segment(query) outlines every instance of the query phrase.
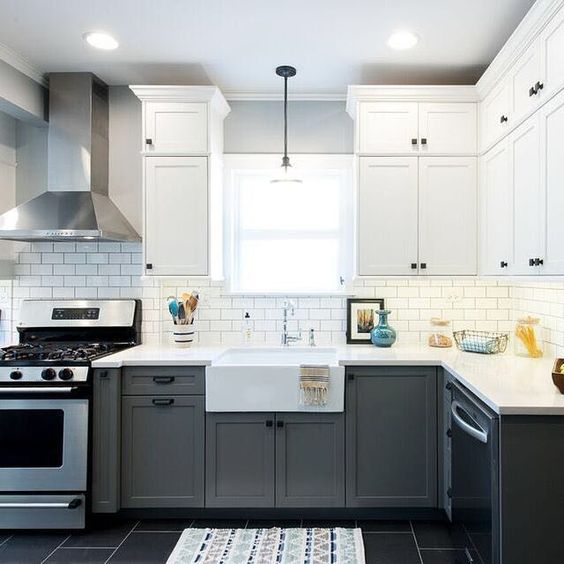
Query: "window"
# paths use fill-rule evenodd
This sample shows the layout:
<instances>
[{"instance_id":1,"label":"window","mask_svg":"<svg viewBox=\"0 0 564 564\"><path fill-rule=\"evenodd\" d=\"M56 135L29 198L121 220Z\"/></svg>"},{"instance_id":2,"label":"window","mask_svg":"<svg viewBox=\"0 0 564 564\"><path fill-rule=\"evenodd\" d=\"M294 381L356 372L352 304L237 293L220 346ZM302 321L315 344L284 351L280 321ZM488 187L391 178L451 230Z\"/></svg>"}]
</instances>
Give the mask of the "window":
<instances>
[{"instance_id":1,"label":"window","mask_svg":"<svg viewBox=\"0 0 564 564\"><path fill-rule=\"evenodd\" d=\"M302 156L292 158L295 170L304 183L270 183L280 161L278 156L246 156L226 157L226 184L227 248L229 252L226 262L229 268L232 290L237 292L256 293L326 293L343 291L343 281L351 273L352 254L351 220L352 214L352 158L341 156L310 157Z\"/></svg>"}]
</instances>

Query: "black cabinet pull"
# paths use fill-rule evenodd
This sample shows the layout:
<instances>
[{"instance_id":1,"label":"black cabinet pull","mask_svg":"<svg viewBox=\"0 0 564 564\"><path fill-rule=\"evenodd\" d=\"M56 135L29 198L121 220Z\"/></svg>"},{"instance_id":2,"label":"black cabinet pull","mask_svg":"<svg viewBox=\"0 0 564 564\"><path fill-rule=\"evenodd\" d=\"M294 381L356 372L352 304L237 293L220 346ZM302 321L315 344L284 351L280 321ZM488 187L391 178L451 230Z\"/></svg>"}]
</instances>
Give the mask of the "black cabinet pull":
<instances>
[{"instance_id":1,"label":"black cabinet pull","mask_svg":"<svg viewBox=\"0 0 564 564\"><path fill-rule=\"evenodd\" d=\"M529 266L531 267L535 266L535 259L531 258L529 260Z\"/></svg>"},{"instance_id":2,"label":"black cabinet pull","mask_svg":"<svg viewBox=\"0 0 564 564\"><path fill-rule=\"evenodd\" d=\"M153 267L152 263L147 263L146 265L146 269L149 270L151 270Z\"/></svg>"},{"instance_id":3,"label":"black cabinet pull","mask_svg":"<svg viewBox=\"0 0 564 564\"><path fill-rule=\"evenodd\" d=\"M500 263L500 267L503 268L509 267L508 266L508 262L504 261L501 261Z\"/></svg>"},{"instance_id":4,"label":"black cabinet pull","mask_svg":"<svg viewBox=\"0 0 564 564\"><path fill-rule=\"evenodd\" d=\"M81 506L82 502L83 501L79 498L74 498L76 499L71 500L68 505L67 508L70 509L75 509Z\"/></svg>"},{"instance_id":5,"label":"black cabinet pull","mask_svg":"<svg viewBox=\"0 0 564 564\"><path fill-rule=\"evenodd\" d=\"M450 498L452 498L452 488L449 487L447 490L447 496Z\"/></svg>"},{"instance_id":6,"label":"black cabinet pull","mask_svg":"<svg viewBox=\"0 0 564 564\"><path fill-rule=\"evenodd\" d=\"M146 142L147 145L152 145L153 143L152 139L150 138L146 138L145 142Z\"/></svg>"},{"instance_id":7,"label":"black cabinet pull","mask_svg":"<svg viewBox=\"0 0 564 564\"><path fill-rule=\"evenodd\" d=\"M412 138L411 140L411 144L413 145L417 145L418 143L417 138Z\"/></svg>"},{"instance_id":8,"label":"black cabinet pull","mask_svg":"<svg viewBox=\"0 0 564 564\"><path fill-rule=\"evenodd\" d=\"M450 429L447 429L446 434L447 437L450 438L452 437L452 429L448 428Z\"/></svg>"},{"instance_id":9,"label":"black cabinet pull","mask_svg":"<svg viewBox=\"0 0 564 564\"><path fill-rule=\"evenodd\" d=\"M103 371L99 372L99 374L100 379L101 378L105 378L104 379L108 377L108 371Z\"/></svg>"},{"instance_id":10,"label":"black cabinet pull","mask_svg":"<svg viewBox=\"0 0 564 564\"><path fill-rule=\"evenodd\" d=\"M266 420L265 425L267 427L273 427L273 421L271 420Z\"/></svg>"},{"instance_id":11,"label":"black cabinet pull","mask_svg":"<svg viewBox=\"0 0 564 564\"><path fill-rule=\"evenodd\" d=\"M544 260L540 258L535 258L534 261L534 266L539 266L544 264Z\"/></svg>"},{"instance_id":12,"label":"black cabinet pull","mask_svg":"<svg viewBox=\"0 0 564 564\"><path fill-rule=\"evenodd\" d=\"M425 263L421 263L420 266L421 269L424 270L427 268L427 264Z\"/></svg>"},{"instance_id":13,"label":"black cabinet pull","mask_svg":"<svg viewBox=\"0 0 564 564\"><path fill-rule=\"evenodd\" d=\"M508 117L504 115L503 114L500 118L500 123L504 124L502 123L508 122Z\"/></svg>"},{"instance_id":14,"label":"black cabinet pull","mask_svg":"<svg viewBox=\"0 0 564 564\"><path fill-rule=\"evenodd\" d=\"M276 424L277 428L281 428L284 427L284 421L280 421L279 419Z\"/></svg>"},{"instance_id":15,"label":"black cabinet pull","mask_svg":"<svg viewBox=\"0 0 564 564\"><path fill-rule=\"evenodd\" d=\"M174 382L175 381L175 377L171 376L165 377L167 376L156 376L154 377L153 378L153 382L157 384L169 384Z\"/></svg>"},{"instance_id":16,"label":"black cabinet pull","mask_svg":"<svg viewBox=\"0 0 564 564\"><path fill-rule=\"evenodd\" d=\"M537 81L537 83L535 85L535 93L537 93L544 88L544 84L539 81Z\"/></svg>"},{"instance_id":17,"label":"black cabinet pull","mask_svg":"<svg viewBox=\"0 0 564 564\"><path fill-rule=\"evenodd\" d=\"M411 269L413 270L417 269L417 263L411 263Z\"/></svg>"},{"instance_id":18,"label":"black cabinet pull","mask_svg":"<svg viewBox=\"0 0 564 564\"><path fill-rule=\"evenodd\" d=\"M534 86L529 89L529 96L531 97L537 93L537 92Z\"/></svg>"},{"instance_id":19,"label":"black cabinet pull","mask_svg":"<svg viewBox=\"0 0 564 564\"><path fill-rule=\"evenodd\" d=\"M152 400L153 405L158 406L169 406L174 404L174 400L173 398L159 399L155 399L157 398L153 399Z\"/></svg>"},{"instance_id":20,"label":"black cabinet pull","mask_svg":"<svg viewBox=\"0 0 564 564\"><path fill-rule=\"evenodd\" d=\"M445 387L447 390L451 390L452 388L452 384L451 382L447 382L445 386Z\"/></svg>"},{"instance_id":21,"label":"black cabinet pull","mask_svg":"<svg viewBox=\"0 0 564 564\"><path fill-rule=\"evenodd\" d=\"M427 143L427 138L421 138L421 143L422 145L426 145Z\"/></svg>"},{"instance_id":22,"label":"black cabinet pull","mask_svg":"<svg viewBox=\"0 0 564 564\"><path fill-rule=\"evenodd\" d=\"M354 374L348 374L348 380L350 381L354 380Z\"/></svg>"}]
</instances>

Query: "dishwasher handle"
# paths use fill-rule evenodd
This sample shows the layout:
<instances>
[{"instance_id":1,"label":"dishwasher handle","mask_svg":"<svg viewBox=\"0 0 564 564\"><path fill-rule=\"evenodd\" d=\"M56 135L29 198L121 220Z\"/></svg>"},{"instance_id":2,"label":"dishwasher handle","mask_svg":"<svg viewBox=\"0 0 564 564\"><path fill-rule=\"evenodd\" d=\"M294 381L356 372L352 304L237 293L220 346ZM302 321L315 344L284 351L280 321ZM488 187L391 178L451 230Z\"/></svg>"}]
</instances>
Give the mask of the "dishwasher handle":
<instances>
[{"instance_id":1,"label":"dishwasher handle","mask_svg":"<svg viewBox=\"0 0 564 564\"><path fill-rule=\"evenodd\" d=\"M464 431L471 436L484 444L488 444L488 433L476 424L477 427L472 426L461 418L458 411L464 412L470 419L472 419L468 413L458 401L454 400L451 403L451 411L454 422Z\"/></svg>"}]
</instances>

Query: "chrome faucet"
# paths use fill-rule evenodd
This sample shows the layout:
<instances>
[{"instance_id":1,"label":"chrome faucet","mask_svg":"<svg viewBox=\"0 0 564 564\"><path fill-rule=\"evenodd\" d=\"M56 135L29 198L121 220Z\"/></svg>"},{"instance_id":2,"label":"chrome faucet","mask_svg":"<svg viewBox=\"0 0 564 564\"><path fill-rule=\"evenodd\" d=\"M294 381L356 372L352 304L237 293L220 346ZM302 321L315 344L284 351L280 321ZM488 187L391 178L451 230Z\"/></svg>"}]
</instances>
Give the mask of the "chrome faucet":
<instances>
[{"instance_id":1,"label":"chrome faucet","mask_svg":"<svg viewBox=\"0 0 564 564\"><path fill-rule=\"evenodd\" d=\"M296 342L302 340L301 331L300 329L297 335L290 335L287 328L288 320L288 313L293 316L294 314L294 303L288 300L283 303L283 331L281 337L281 342L282 346L288 346L292 342Z\"/></svg>"}]
</instances>

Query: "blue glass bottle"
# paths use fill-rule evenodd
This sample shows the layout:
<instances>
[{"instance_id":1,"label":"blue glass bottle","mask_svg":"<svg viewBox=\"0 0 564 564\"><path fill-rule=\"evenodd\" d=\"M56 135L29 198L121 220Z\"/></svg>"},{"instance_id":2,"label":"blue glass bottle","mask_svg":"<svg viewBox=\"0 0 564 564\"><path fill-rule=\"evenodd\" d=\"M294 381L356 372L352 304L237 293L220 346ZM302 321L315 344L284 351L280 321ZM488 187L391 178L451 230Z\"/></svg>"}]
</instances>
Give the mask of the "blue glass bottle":
<instances>
[{"instance_id":1,"label":"blue glass bottle","mask_svg":"<svg viewBox=\"0 0 564 564\"><path fill-rule=\"evenodd\" d=\"M371 330L371 340L374 345L378 347L390 347L396 342L396 331L392 327L388 325L388 315L392 312L386 309L376 311L379 317L379 323Z\"/></svg>"}]
</instances>

